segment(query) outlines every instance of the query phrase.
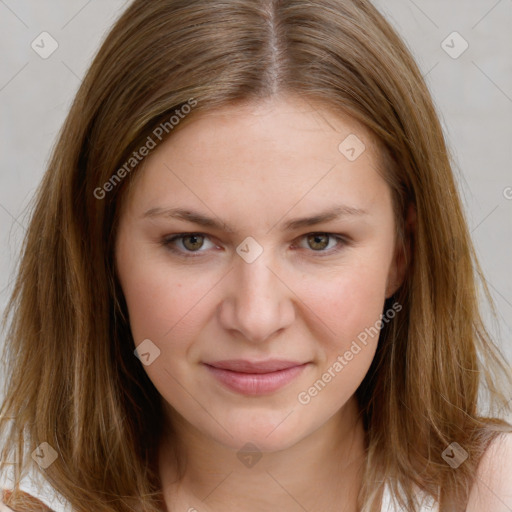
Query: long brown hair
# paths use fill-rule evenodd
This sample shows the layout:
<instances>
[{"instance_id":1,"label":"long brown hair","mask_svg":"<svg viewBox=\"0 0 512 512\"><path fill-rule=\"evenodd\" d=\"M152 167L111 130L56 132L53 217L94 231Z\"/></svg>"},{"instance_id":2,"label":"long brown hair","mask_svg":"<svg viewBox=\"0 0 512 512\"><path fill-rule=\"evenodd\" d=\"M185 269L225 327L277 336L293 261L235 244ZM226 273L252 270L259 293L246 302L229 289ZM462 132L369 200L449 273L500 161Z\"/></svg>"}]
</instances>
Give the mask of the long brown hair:
<instances>
[{"instance_id":1,"label":"long brown hair","mask_svg":"<svg viewBox=\"0 0 512 512\"><path fill-rule=\"evenodd\" d=\"M404 306L399 317L382 328L377 354L357 394L366 427L368 448L364 483L358 500L363 511L378 511L384 483L389 485L403 510L416 511L415 485L441 502L441 510L463 510L479 459L489 442L509 424L482 415L477 396L482 383L497 407L506 405L497 383L508 378L507 369L480 317L476 285L482 274L474 252L451 169L451 159L428 89L409 51L390 25L368 0L158 0L135 0L118 20L101 47L76 96L35 199L13 293L4 321L9 323L5 355L8 371L0 428L5 440L1 470L18 451L13 502L20 479L32 464L30 453L45 441L59 456L42 474L77 512L159 511L162 490L156 467L157 442L162 428L161 398L136 358L123 296L115 273L113 253L121 197L142 166L131 160L165 122L161 141L175 133L169 120L193 104L193 110L176 126L177 130L196 114L241 101L260 101L278 93L297 94L314 104L352 117L369 129L381 146L382 169L393 192L398 232L412 255L405 283L392 298ZM470 456L459 468L453 470L441 456L451 442L457 442ZM416 213L415 232L408 231L403 220L411 204ZM485 281L481 279L487 299L491 300Z\"/></svg>"}]
</instances>

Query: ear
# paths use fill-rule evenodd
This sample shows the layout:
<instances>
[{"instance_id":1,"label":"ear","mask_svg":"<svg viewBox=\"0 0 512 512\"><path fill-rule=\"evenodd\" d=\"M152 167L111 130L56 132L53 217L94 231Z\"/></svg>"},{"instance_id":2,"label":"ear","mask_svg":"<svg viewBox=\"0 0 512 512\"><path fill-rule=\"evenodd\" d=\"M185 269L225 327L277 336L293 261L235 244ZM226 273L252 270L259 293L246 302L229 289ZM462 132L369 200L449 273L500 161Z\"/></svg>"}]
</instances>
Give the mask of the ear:
<instances>
[{"instance_id":1,"label":"ear","mask_svg":"<svg viewBox=\"0 0 512 512\"><path fill-rule=\"evenodd\" d=\"M397 240L393 259L391 263L388 275L386 290L386 298L391 297L399 288L403 284L409 264L412 257L411 240L416 229L416 210L412 202L408 207L404 227L404 240Z\"/></svg>"}]
</instances>

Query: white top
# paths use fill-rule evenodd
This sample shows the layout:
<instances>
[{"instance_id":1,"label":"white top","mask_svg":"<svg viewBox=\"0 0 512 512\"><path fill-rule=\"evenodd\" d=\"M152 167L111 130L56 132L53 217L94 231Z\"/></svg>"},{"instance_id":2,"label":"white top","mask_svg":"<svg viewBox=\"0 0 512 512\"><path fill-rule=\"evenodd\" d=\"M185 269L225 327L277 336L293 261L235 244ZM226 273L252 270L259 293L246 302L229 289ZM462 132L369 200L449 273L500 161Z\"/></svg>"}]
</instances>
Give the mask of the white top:
<instances>
[{"instance_id":1,"label":"white top","mask_svg":"<svg viewBox=\"0 0 512 512\"><path fill-rule=\"evenodd\" d=\"M382 507L381 512L401 512L393 503L391 498L391 494L387 484L384 489L382 503ZM427 497L423 497L423 500L421 504L420 512L438 512L438 506L432 498Z\"/></svg>"}]
</instances>

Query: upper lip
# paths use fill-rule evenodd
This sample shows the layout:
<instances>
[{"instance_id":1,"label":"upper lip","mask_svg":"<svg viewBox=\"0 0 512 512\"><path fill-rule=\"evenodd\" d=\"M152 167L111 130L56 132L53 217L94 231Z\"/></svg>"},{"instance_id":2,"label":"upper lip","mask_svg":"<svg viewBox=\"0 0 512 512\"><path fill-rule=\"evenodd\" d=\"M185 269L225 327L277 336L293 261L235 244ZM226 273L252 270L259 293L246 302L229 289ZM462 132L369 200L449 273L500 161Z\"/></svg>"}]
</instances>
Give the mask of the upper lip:
<instances>
[{"instance_id":1,"label":"upper lip","mask_svg":"<svg viewBox=\"0 0 512 512\"><path fill-rule=\"evenodd\" d=\"M243 373L267 373L287 369L293 367L300 366L306 363L287 360L271 359L260 361L251 361L239 359L234 360L225 360L206 363L207 365L222 369Z\"/></svg>"}]
</instances>

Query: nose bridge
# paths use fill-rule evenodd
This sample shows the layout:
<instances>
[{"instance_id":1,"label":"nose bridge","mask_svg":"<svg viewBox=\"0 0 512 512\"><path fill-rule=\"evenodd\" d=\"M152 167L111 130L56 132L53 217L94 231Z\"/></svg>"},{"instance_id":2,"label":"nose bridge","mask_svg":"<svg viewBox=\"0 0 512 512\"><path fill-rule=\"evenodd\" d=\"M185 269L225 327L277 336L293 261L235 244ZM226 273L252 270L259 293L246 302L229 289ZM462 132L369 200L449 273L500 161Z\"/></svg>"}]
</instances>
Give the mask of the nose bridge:
<instances>
[{"instance_id":1,"label":"nose bridge","mask_svg":"<svg viewBox=\"0 0 512 512\"><path fill-rule=\"evenodd\" d=\"M273 259L270 249L265 249L252 263L242 257L235 260L235 267L232 277L235 283L232 289L232 294L228 303L230 309L226 327L240 331L247 340L254 341L262 341L287 325L292 321L293 308L287 295L287 288L273 272Z\"/></svg>"}]
</instances>

